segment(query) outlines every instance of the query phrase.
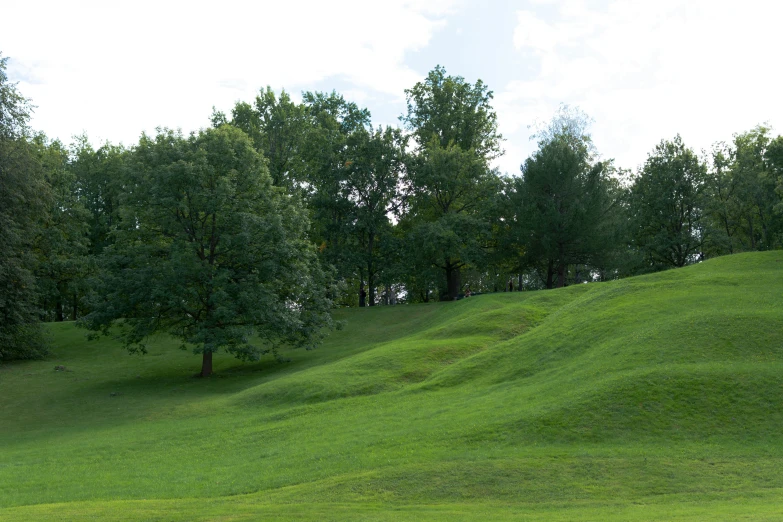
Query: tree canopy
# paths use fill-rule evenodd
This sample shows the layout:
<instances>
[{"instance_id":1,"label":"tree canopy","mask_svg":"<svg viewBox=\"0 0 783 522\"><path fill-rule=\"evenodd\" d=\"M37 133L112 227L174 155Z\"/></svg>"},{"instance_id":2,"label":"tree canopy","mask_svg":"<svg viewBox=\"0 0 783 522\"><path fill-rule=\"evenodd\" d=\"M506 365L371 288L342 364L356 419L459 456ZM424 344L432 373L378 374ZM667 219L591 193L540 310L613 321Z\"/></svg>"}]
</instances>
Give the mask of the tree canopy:
<instances>
[{"instance_id":1,"label":"tree canopy","mask_svg":"<svg viewBox=\"0 0 783 522\"><path fill-rule=\"evenodd\" d=\"M592 119L578 108L561 105L549 121L533 125L537 149L520 161L520 172L503 175L493 165L504 151L491 91L482 80L468 81L437 66L405 92L406 102L400 128L374 125L370 111L336 92L303 92L301 98L266 87L253 100L237 102L227 114L213 109L209 127L188 135L164 128L129 145L91 144L86 133L67 145L28 128L32 106L6 75L6 59L0 57L0 262L0 359L39 357L47 351L41 321L80 320L92 333L118 336L132 352L144 352L146 339L159 332L178 337L183 347L201 355L201 376L212 373L212 354L222 350L251 361L284 345L314 347L333 325L330 310L337 306L359 306L457 299L471 292L551 288L621 277L695 263L710 257L744 251L783 248L783 141L767 123L738 133L699 156L678 137L658 143L635 173L602 156L590 133Z\"/></svg>"},{"instance_id":2,"label":"tree canopy","mask_svg":"<svg viewBox=\"0 0 783 522\"><path fill-rule=\"evenodd\" d=\"M703 198L707 169L694 152L685 146L678 134L673 140L660 142L649 156L635 181L632 191L634 240L649 262L650 266L680 267L701 258L706 237L703 204Z\"/></svg>"}]
</instances>

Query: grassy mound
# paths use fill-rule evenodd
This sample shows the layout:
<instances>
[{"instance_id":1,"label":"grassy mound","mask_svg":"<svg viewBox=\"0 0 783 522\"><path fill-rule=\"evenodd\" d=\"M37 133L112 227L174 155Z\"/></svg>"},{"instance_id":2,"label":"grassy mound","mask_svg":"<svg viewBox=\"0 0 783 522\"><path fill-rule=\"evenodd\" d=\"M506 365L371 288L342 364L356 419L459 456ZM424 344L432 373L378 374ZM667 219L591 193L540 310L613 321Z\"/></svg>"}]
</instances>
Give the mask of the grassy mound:
<instances>
[{"instance_id":1,"label":"grassy mound","mask_svg":"<svg viewBox=\"0 0 783 522\"><path fill-rule=\"evenodd\" d=\"M123 520L379 519L681 520L780 519L783 515L783 283L783 252L728 256L683 269L609 283L582 285L554 291L485 295L457 302L340 311L347 326L316 351L285 353L293 362L246 364L216 356L214 379L193 379L200 361L165 338L156 339L148 356L130 356L111 341L88 342L70 323L50 326L57 346L50 360L0 365L0 519L14 520L101 518Z\"/></svg>"}]
</instances>

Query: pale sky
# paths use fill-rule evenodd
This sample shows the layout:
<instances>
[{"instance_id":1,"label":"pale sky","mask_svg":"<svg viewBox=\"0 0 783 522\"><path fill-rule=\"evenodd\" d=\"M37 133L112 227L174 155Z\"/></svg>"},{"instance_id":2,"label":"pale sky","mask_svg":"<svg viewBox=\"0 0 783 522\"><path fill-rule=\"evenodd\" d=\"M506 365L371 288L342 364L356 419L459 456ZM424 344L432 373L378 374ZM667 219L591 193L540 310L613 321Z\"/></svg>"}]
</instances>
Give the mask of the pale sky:
<instances>
[{"instance_id":1,"label":"pale sky","mask_svg":"<svg viewBox=\"0 0 783 522\"><path fill-rule=\"evenodd\" d=\"M191 131L208 125L212 106L229 113L236 101L252 101L260 87L284 88L298 99L301 91L336 91L372 112L374 124L399 125L398 117L405 109L404 93L438 64L472 83L480 77L495 94L494 103L506 153L497 163L502 172L514 174L536 145L529 140L529 126L550 119L561 103L578 106L595 120L592 132L598 151L621 167L636 169L659 140L681 134L686 144L698 151L765 121L783 131L783 38L779 34L783 3L776 0L723 1L719 0L523 0L517 1L427 0L256 2L84 1L1 1L0 53L9 58L8 76L36 106L32 127L68 143L72 136L86 131L92 142L136 143L141 132L164 126Z\"/></svg>"}]
</instances>

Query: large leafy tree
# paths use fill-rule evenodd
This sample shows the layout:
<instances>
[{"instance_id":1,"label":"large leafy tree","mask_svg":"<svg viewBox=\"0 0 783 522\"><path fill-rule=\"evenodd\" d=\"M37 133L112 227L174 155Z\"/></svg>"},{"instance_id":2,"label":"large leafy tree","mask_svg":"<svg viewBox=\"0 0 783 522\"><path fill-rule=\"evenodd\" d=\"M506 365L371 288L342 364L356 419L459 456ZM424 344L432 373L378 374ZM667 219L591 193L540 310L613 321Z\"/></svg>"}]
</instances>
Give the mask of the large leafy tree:
<instances>
[{"instance_id":1,"label":"large leafy tree","mask_svg":"<svg viewBox=\"0 0 783 522\"><path fill-rule=\"evenodd\" d=\"M637 246L645 256L648 269L684 266L701 258L705 239L704 196L707 171L704 164L693 151L685 146L678 134L673 140L660 142L651 153L635 179L631 192L631 210L634 239Z\"/></svg>"},{"instance_id":2,"label":"large leafy tree","mask_svg":"<svg viewBox=\"0 0 783 522\"><path fill-rule=\"evenodd\" d=\"M491 106L492 94L480 79L472 85L460 77L449 76L443 67L437 66L425 79L406 91L408 112L401 119L414 138L417 147L406 176L407 199L410 204L407 215L410 245L432 265L440 268L445 278L445 297L455 299L461 288L461 270L471 264L482 264L491 226L482 211L482 206L500 187L498 175L489 168L489 162L501 154L500 143L502 137L497 131L496 115Z\"/></svg>"},{"instance_id":3,"label":"large leafy tree","mask_svg":"<svg viewBox=\"0 0 783 522\"><path fill-rule=\"evenodd\" d=\"M716 254L729 253L746 250L762 250L780 247L783 221L776 209L781 199L774 189L780 183L781 173L776 158L776 148L780 147L780 137L772 140L770 127L760 125L749 131L735 134L731 143L718 143L713 146L710 169L707 177L705 211L709 220L711 239L709 251Z\"/></svg>"},{"instance_id":4,"label":"large leafy tree","mask_svg":"<svg viewBox=\"0 0 783 522\"><path fill-rule=\"evenodd\" d=\"M470 150L465 151L453 144L444 148L435 145L425 149L412 161L408 176L409 190L407 221L411 221L408 248L442 271L445 278L445 294L448 299L457 298L461 288L461 273L466 266L481 264L485 261L486 248L491 239L491 226L483 205L499 190L500 181L495 173L488 169L485 161Z\"/></svg>"},{"instance_id":5,"label":"large leafy tree","mask_svg":"<svg viewBox=\"0 0 783 522\"><path fill-rule=\"evenodd\" d=\"M156 331L169 333L202 355L202 377L212 373L212 354L222 349L242 359L253 360L282 344L315 346L330 323L330 284L317 262L315 252L306 238L308 220L298 200L272 184L262 157L256 152L249 138L239 129L226 125L188 137L169 131L161 131L154 137L142 136L129 165L124 199L115 243L104 250L104 276L97 288L92 311L83 321L91 329L118 335L130 350L144 350L144 340Z\"/></svg>"},{"instance_id":6,"label":"large leafy tree","mask_svg":"<svg viewBox=\"0 0 783 522\"><path fill-rule=\"evenodd\" d=\"M38 323L38 295L33 274L36 261L32 251L33 241L39 231L50 201L50 191L44 177L44 170L30 143L29 119L32 108L29 102L8 79L6 72L7 58L0 56L0 246L0 352L0 359L35 357L45 354L46 349L44 339Z\"/></svg>"}]
</instances>

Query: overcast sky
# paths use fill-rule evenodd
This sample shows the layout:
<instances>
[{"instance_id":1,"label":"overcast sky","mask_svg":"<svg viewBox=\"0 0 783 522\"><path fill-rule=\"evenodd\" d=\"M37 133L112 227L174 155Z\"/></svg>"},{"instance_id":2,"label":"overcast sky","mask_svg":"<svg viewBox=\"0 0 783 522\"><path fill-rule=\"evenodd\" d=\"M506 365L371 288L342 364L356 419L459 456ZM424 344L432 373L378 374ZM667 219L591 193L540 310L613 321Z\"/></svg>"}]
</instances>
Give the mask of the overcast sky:
<instances>
[{"instance_id":1,"label":"overcast sky","mask_svg":"<svg viewBox=\"0 0 783 522\"><path fill-rule=\"evenodd\" d=\"M64 141L85 131L96 145L105 140L134 144L141 133L163 125L190 131L208 125L212 106L228 112L237 100L251 101L260 87L282 88L297 96L306 90L336 91L372 112L374 124L396 124L405 107L404 93L437 64L472 83L480 77L495 93L494 103L506 153L497 163L502 172L514 174L535 145L529 141L529 125L550 119L561 102L578 106L595 120L592 136L600 153L623 167L636 169L656 143L680 132L686 144L698 151L766 121L779 132L783 129L783 38L779 34L783 3L773 0L634 0L568 1L534 0L507 1L429 0L425 1L169 2L165 0L123 2L27 1L1 0L0 53L9 58L8 75L37 106L32 126Z\"/></svg>"}]
</instances>

